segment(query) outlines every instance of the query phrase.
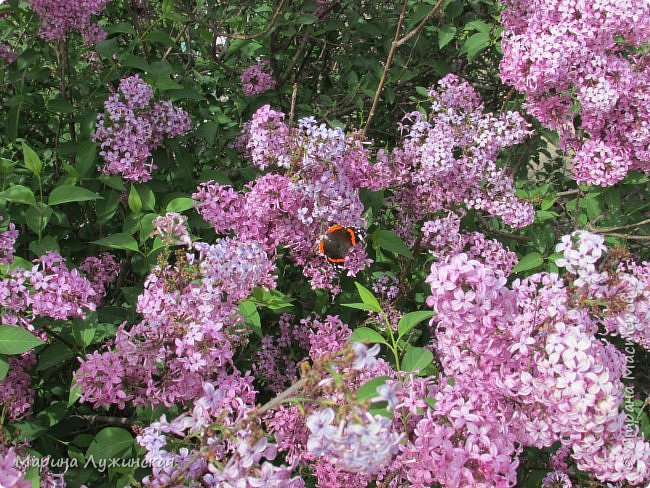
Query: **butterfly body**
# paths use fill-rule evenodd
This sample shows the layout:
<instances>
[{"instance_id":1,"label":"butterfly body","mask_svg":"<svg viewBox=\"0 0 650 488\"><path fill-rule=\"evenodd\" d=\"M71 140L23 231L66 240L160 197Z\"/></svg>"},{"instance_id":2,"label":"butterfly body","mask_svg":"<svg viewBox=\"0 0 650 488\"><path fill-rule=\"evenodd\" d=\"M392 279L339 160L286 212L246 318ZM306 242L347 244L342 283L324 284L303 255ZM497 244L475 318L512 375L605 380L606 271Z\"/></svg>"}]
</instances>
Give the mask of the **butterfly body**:
<instances>
[{"instance_id":1,"label":"butterfly body","mask_svg":"<svg viewBox=\"0 0 650 488\"><path fill-rule=\"evenodd\" d=\"M339 264L344 262L349 249L357 244L357 235L354 229L336 224L330 227L319 243L319 251L331 263Z\"/></svg>"}]
</instances>

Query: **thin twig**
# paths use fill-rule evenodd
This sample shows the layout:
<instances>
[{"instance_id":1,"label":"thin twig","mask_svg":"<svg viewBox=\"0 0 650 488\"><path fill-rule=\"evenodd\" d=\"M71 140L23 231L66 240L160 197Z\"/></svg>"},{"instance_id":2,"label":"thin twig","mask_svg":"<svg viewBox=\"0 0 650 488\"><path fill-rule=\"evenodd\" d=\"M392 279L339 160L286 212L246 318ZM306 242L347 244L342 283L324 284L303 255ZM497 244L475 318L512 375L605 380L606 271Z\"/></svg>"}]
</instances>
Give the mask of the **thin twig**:
<instances>
[{"instance_id":1,"label":"thin twig","mask_svg":"<svg viewBox=\"0 0 650 488\"><path fill-rule=\"evenodd\" d=\"M432 9L422 21L412 30L403 37L397 41L396 48L402 45L412 38L416 34L420 31L435 14L442 4L442 0L438 0Z\"/></svg>"},{"instance_id":2,"label":"thin twig","mask_svg":"<svg viewBox=\"0 0 650 488\"><path fill-rule=\"evenodd\" d=\"M105 424L123 426L130 426L134 425L133 421L127 418L110 416L96 415L76 415L73 417L78 417L92 424L100 423Z\"/></svg>"},{"instance_id":3,"label":"thin twig","mask_svg":"<svg viewBox=\"0 0 650 488\"><path fill-rule=\"evenodd\" d=\"M608 233L601 233L604 235L626 239L631 240L635 240L650 241L650 235L647 236L643 235L628 234L612 233L606 232Z\"/></svg>"},{"instance_id":4,"label":"thin twig","mask_svg":"<svg viewBox=\"0 0 650 488\"><path fill-rule=\"evenodd\" d=\"M235 34L227 37L232 37L236 39L248 40L263 36L267 34L273 27L284 5L285 0L280 0L280 1L267 27L259 33L247 35Z\"/></svg>"},{"instance_id":5,"label":"thin twig","mask_svg":"<svg viewBox=\"0 0 650 488\"><path fill-rule=\"evenodd\" d=\"M293 127L293 123L295 115L295 110L297 98L297 93L298 85L297 83L293 83L293 89L291 99L291 103L289 119L289 128Z\"/></svg>"},{"instance_id":6,"label":"thin twig","mask_svg":"<svg viewBox=\"0 0 650 488\"><path fill-rule=\"evenodd\" d=\"M161 59L165 60L172 50L173 48L179 41L183 36L187 30L189 26L189 24L185 24L175 39L172 45L167 48Z\"/></svg>"},{"instance_id":7,"label":"thin twig","mask_svg":"<svg viewBox=\"0 0 650 488\"><path fill-rule=\"evenodd\" d=\"M482 225L492 233L497 236L514 240L522 242L530 242L531 238L527 236L522 235L514 234L496 229L494 229L484 217L478 215L478 219Z\"/></svg>"},{"instance_id":8,"label":"thin twig","mask_svg":"<svg viewBox=\"0 0 650 488\"><path fill-rule=\"evenodd\" d=\"M643 225L650 224L650 219L647 219L636 223L619 226L606 228L596 228L591 230L596 233L609 233L613 231L617 231L622 230L629 229L642 226Z\"/></svg>"},{"instance_id":9,"label":"thin twig","mask_svg":"<svg viewBox=\"0 0 650 488\"><path fill-rule=\"evenodd\" d=\"M292 396L296 392L300 390L305 384L305 378L301 379L269 401L257 410L256 414L260 415L278 405L282 403L286 399Z\"/></svg>"},{"instance_id":10,"label":"thin twig","mask_svg":"<svg viewBox=\"0 0 650 488\"><path fill-rule=\"evenodd\" d=\"M408 2L408 0L403 0L403 5L397 25L394 39L391 44L382 75L380 79L366 123L362 132L362 134L365 138L368 129L376 111L381 93L383 89L395 52L400 36L400 31L404 20Z\"/></svg>"}]
</instances>

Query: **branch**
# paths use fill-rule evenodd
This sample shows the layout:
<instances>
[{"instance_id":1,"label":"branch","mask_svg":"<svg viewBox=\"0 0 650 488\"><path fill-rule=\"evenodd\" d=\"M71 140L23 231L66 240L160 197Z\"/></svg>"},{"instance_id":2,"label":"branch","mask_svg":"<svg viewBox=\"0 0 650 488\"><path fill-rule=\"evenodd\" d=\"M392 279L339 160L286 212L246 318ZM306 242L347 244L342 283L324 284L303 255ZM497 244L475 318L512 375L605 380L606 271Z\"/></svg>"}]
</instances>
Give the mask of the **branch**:
<instances>
[{"instance_id":1,"label":"branch","mask_svg":"<svg viewBox=\"0 0 650 488\"><path fill-rule=\"evenodd\" d=\"M369 127L376 111L380 96L384 86L394 55L400 36L400 31L404 20L408 2L408 0L403 0L403 5L397 25L394 39L392 43L385 63L384 70L380 79L366 123L362 132L363 137L365 138Z\"/></svg>"},{"instance_id":2,"label":"branch","mask_svg":"<svg viewBox=\"0 0 650 488\"><path fill-rule=\"evenodd\" d=\"M296 392L302 388L306 383L304 378L301 379L269 401L257 410L256 414L260 415L276 406L280 404L287 398L292 396Z\"/></svg>"},{"instance_id":3,"label":"branch","mask_svg":"<svg viewBox=\"0 0 650 488\"><path fill-rule=\"evenodd\" d=\"M650 224L650 219L646 219L637 223L613 227L605 228L596 228L591 230L596 233L609 233L613 231L623 230L628 229L639 227L643 225Z\"/></svg>"},{"instance_id":4,"label":"branch","mask_svg":"<svg viewBox=\"0 0 650 488\"><path fill-rule=\"evenodd\" d=\"M92 424L97 424L97 423L129 427L134 425L133 421L127 418L119 417L108 416L98 415L76 415L73 417L78 417Z\"/></svg>"},{"instance_id":5,"label":"branch","mask_svg":"<svg viewBox=\"0 0 650 488\"><path fill-rule=\"evenodd\" d=\"M432 9L422 21L412 30L403 37L397 41L396 47L398 47L404 44L420 31L435 14L441 5L443 0L438 0Z\"/></svg>"},{"instance_id":6,"label":"branch","mask_svg":"<svg viewBox=\"0 0 650 488\"><path fill-rule=\"evenodd\" d=\"M477 215L478 219L483 226L492 233L497 236L522 242L530 242L531 238L527 236L522 235L514 234L496 229L495 230L483 216Z\"/></svg>"},{"instance_id":7,"label":"branch","mask_svg":"<svg viewBox=\"0 0 650 488\"><path fill-rule=\"evenodd\" d=\"M631 240L633 240L650 241L650 235L644 235L626 234L614 233L604 232L600 232L604 235L626 239Z\"/></svg>"}]
</instances>

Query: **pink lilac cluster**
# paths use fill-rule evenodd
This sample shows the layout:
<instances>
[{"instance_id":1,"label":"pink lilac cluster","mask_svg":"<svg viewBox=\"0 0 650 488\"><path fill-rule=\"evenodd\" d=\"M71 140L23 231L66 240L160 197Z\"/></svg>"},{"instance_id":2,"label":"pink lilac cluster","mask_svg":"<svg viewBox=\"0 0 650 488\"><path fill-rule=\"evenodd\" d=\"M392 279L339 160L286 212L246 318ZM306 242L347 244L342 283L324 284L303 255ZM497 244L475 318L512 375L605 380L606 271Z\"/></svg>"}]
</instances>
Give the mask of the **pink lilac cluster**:
<instances>
[{"instance_id":1,"label":"pink lilac cluster","mask_svg":"<svg viewBox=\"0 0 650 488\"><path fill-rule=\"evenodd\" d=\"M284 123L284 114L273 110L267 105L258 110L251 121L247 146L248 154L256 168L273 170L250 183L243 192L237 192L231 187L212 182L202 184L194 195L196 210L222 234L233 232L239 238L259 242L271 256L277 255L278 245L287 250L291 259L302 268L314 288L326 288L338 293L338 276L318 249L318 243L330 226L335 224L357 228L364 227L363 208L359 195L359 188L378 189L378 180L373 177L373 166L358 134L347 135L341 130L317 125L312 118L301 120L298 128L291 129ZM362 246L356 246L349 251L343 266L349 276L353 276L369 263Z\"/></svg>"},{"instance_id":2,"label":"pink lilac cluster","mask_svg":"<svg viewBox=\"0 0 650 488\"><path fill-rule=\"evenodd\" d=\"M460 253L446 262L435 263L427 280L433 293L426 301L437 313L432 322L435 326L435 349L446 374L454 379L456 388L466 388L471 395L486 395L480 404L489 408L497 419L508 419L500 434L524 446L549 447L558 441L568 448L578 469L590 472L603 482L625 482L636 486L650 481L650 445L637 433L637 429L625 423L626 416L620 409L624 400L625 357L611 343L601 340L598 324L607 310L593 309L590 302L582 299L588 285L574 285L569 274L566 281L555 274L540 273L523 280L516 280L509 289L504 273ZM459 468L468 469L480 480L483 472L506 458L486 457L487 465L466 464L468 457L453 455L447 462L459 462ZM587 237L594 247L584 247L579 251L588 264L599 251L598 238ZM466 403L461 424L465 426L476 413L476 408ZM511 457L510 466L516 466L516 452L507 448L502 454ZM603 301L615 302L617 297L601 290ZM491 453L498 453L507 443L489 448ZM499 437L488 436L482 442L495 443ZM511 483L514 471L505 476ZM473 432L468 425L465 436ZM481 432L482 420L476 425Z\"/></svg>"},{"instance_id":3,"label":"pink lilac cluster","mask_svg":"<svg viewBox=\"0 0 650 488\"><path fill-rule=\"evenodd\" d=\"M647 87L650 82L650 55L644 47L650 40L650 4L644 1L612 0L601 2L577 2L570 0L506 1L502 18L504 29L502 46L503 56L500 67L501 79L527 96L526 109L546 127L559 132L561 149L574 151L574 176L577 182L605 186L617 183L631 170L642 170L650 174L650 96Z\"/></svg>"},{"instance_id":4,"label":"pink lilac cluster","mask_svg":"<svg viewBox=\"0 0 650 488\"><path fill-rule=\"evenodd\" d=\"M121 174L127 181L142 182L152 179L151 173L156 167L152 159L152 151L162 145L165 137L173 138L187 133L191 127L191 120L186 111L175 107L168 101L152 103L153 95L152 87L136 75L121 79L117 92L113 93L104 103L105 112L98 115L94 141L100 145L100 153L106 163L100 170L105 174Z\"/></svg>"},{"instance_id":5,"label":"pink lilac cluster","mask_svg":"<svg viewBox=\"0 0 650 488\"><path fill-rule=\"evenodd\" d=\"M64 473L55 473L50 470L50 466L48 462L50 458L46 457L36 458L30 449L30 445L25 439L18 442L10 441L5 437L0 444L0 486L8 488L29 488L33 486L34 475L37 476L39 488L65 488L67 485L64 477ZM30 467L38 461L38 466L34 468Z\"/></svg>"},{"instance_id":6,"label":"pink lilac cluster","mask_svg":"<svg viewBox=\"0 0 650 488\"><path fill-rule=\"evenodd\" d=\"M406 115L401 128L405 135L401 144L390 153L379 151L377 157L378 165L387 176L391 186L395 188L391 201L392 207L396 210L404 238L413 234L413 225L441 210L450 210L459 205L487 212L502 219L508 226L519 227L528 225L534 221L533 205L515 197L514 183L506 168L499 167L496 163L500 150L518 143L530 133L527 123L518 112L508 112L497 116L484 112L477 93L471 86L454 75L446 75L439 83L439 89L430 88L431 110L428 116L416 111Z\"/></svg>"},{"instance_id":7,"label":"pink lilac cluster","mask_svg":"<svg viewBox=\"0 0 650 488\"><path fill-rule=\"evenodd\" d=\"M576 231L571 234L563 237L561 242L556 247L556 251L563 254L556 261L556 265L566 269L573 277L573 283L583 300L591 300L595 303L606 302L600 313L602 322L609 333L637 343L650 351L650 261L640 265L630 261L621 263L614 269L606 269L603 261L607 249L602 236L585 231Z\"/></svg>"},{"instance_id":8,"label":"pink lilac cluster","mask_svg":"<svg viewBox=\"0 0 650 488\"><path fill-rule=\"evenodd\" d=\"M16 229L14 223L9 223L7 230L0 233L0 265L7 265L12 263L14 256L14 251L15 241L17 240L19 233ZM0 217L0 221L2 221L2 217Z\"/></svg>"},{"instance_id":9,"label":"pink lilac cluster","mask_svg":"<svg viewBox=\"0 0 650 488\"><path fill-rule=\"evenodd\" d=\"M106 38L106 32L97 24L91 23L91 17L102 12L110 0L29 0L29 4L41 19L42 23L38 34L43 38L50 41L58 41L63 40L69 31L74 29L82 33L87 44L94 44Z\"/></svg>"},{"instance_id":10,"label":"pink lilac cluster","mask_svg":"<svg viewBox=\"0 0 650 488\"><path fill-rule=\"evenodd\" d=\"M162 239L169 246L183 245L191 247L192 241L186 226L187 217L175 212L169 212L164 216L160 216L153 220L154 234Z\"/></svg>"},{"instance_id":11,"label":"pink lilac cluster","mask_svg":"<svg viewBox=\"0 0 650 488\"><path fill-rule=\"evenodd\" d=\"M143 320L129 329L124 324L118 329L112 350L102 353L96 352L81 360L81 365L75 375L77 383L81 387L82 400L94 404L95 408L114 404L123 409L128 401L138 405L172 404L190 401L199 396L205 381L216 378L222 386L230 383L251 385L253 378L249 374L242 375L232 362L236 348L246 343L247 331L238 310L238 302L248 297L255 287L271 288L275 286L274 267L258 244L223 239L212 244L194 243L198 258L192 253L177 255L177 264L156 268L146 279L144 292L138 297L137 310L143 316ZM230 395L235 395L237 389L233 386Z\"/></svg>"},{"instance_id":12,"label":"pink lilac cluster","mask_svg":"<svg viewBox=\"0 0 650 488\"><path fill-rule=\"evenodd\" d=\"M10 64L14 62L18 58L18 54L11 47L6 44L0 44L0 59L4 60L6 64Z\"/></svg>"},{"instance_id":13,"label":"pink lilac cluster","mask_svg":"<svg viewBox=\"0 0 650 488\"><path fill-rule=\"evenodd\" d=\"M301 477L291 475L300 460L295 456L290 460L291 464L278 466L272 463L281 448L263 435L258 419L259 415L254 407L255 391L234 391L233 385L205 382L202 390L190 411L182 413L170 422L164 415L156 422L145 428L136 441L146 449L145 459L154 465L152 474L143 480L145 486L159 487L174 485L177 481L200 480L202 485L219 487L232 486L250 487L271 486L301 488L305 486ZM349 427L346 438L353 439L349 443L350 449L354 449L358 441L365 445L373 438L380 435L375 427L380 426L382 432L389 430L387 418L370 418L367 423L357 422ZM356 344L352 355L348 360L352 370L363 370L376 366L379 362L375 357L379 350L379 346L369 349L362 344ZM347 460L363 471L363 459L353 457ZM336 328L347 327L336 317L328 317L327 322L336 324ZM305 414L300 414L301 429L305 430ZM339 439L342 444L345 439L332 435L332 439ZM394 442L394 434L389 434L388 439ZM307 453L304 443L300 448ZM332 382L322 381L323 386Z\"/></svg>"},{"instance_id":14,"label":"pink lilac cluster","mask_svg":"<svg viewBox=\"0 0 650 488\"><path fill-rule=\"evenodd\" d=\"M568 475L561 471L554 471L547 474L542 481L541 488L572 488L573 485Z\"/></svg>"},{"instance_id":15,"label":"pink lilac cluster","mask_svg":"<svg viewBox=\"0 0 650 488\"><path fill-rule=\"evenodd\" d=\"M270 71L270 65L268 61L262 61L254 65L250 66L243 71L240 78L244 95L251 96L262 93L268 90L274 89L276 87L276 83Z\"/></svg>"},{"instance_id":16,"label":"pink lilac cluster","mask_svg":"<svg viewBox=\"0 0 650 488\"><path fill-rule=\"evenodd\" d=\"M253 364L252 370L256 377L264 381L268 389L274 393L278 393L287 388L298 379L298 361L295 349L299 349L305 351L309 350L311 329L304 326L302 322L292 325L292 316L288 314L283 314L278 321L279 335L265 335L262 339L261 348L256 354L256 360Z\"/></svg>"},{"instance_id":17,"label":"pink lilac cluster","mask_svg":"<svg viewBox=\"0 0 650 488\"><path fill-rule=\"evenodd\" d=\"M13 421L18 420L24 416L34 404L34 391L31 387L31 376L28 371L37 364L36 357L32 350L20 356L11 356L8 358L9 366L9 370L6 377L0 381L0 405L3 416Z\"/></svg>"},{"instance_id":18,"label":"pink lilac cluster","mask_svg":"<svg viewBox=\"0 0 650 488\"><path fill-rule=\"evenodd\" d=\"M507 276L518 262L516 254L508 249L497 240L489 239L483 234L479 232L466 233L460 232L460 218L457 214L450 212L447 216L433 220L426 221L422 227L423 245L436 257L440 260L445 260L459 253L463 252L473 259L480 260L492 268L502 270Z\"/></svg>"},{"instance_id":19,"label":"pink lilac cluster","mask_svg":"<svg viewBox=\"0 0 650 488\"><path fill-rule=\"evenodd\" d=\"M0 280L0 306L2 310L2 323L22 326L32 330L31 322L33 318L38 316L47 317L58 320L64 320L76 317L85 317L86 311L95 311L95 301L96 293L90 281L84 277L75 269L68 269L64 258L55 252L49 252L34 260L34 265L29 271L18 267L11 271L7 277Z\"/></svg>"},{"instance_id":20,"label":"pink lilac cluster","mask_svg":"<svg viewBox=\"0 0 650 488\"><path fill-rule=\"evenodd\" d=\"M79 268L90 282L95 294L92 300L98 307L101 303L106 294L107 288L117 277L120 271L120 262L110 253L105 252L97 256L89 256L83 260Z\"/></svg>"}]
</instances>

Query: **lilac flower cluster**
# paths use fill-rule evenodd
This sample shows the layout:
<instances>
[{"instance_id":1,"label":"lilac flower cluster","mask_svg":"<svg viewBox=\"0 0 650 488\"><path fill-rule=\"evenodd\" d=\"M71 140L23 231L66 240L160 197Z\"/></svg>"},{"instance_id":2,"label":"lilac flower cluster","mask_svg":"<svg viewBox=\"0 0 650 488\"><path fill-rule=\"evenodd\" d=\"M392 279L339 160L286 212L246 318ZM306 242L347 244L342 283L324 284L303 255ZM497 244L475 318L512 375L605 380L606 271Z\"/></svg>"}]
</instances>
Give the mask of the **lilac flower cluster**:
<instances>
[{"instance_id":1,"label":"lilac flower cluster","mask_svg":"<svg viewBox=\"0 0 650 488\"><path fill-rule=\"evenodd\" d=\"M116 404L122 409L128 400L136 405L171 404L190 401L200 395L205 380L216 377L222 386L233 382L249 389L253 378L238 371L232 361L235 348L245 343L247 333L243 326L237 303L248 296L258 286L269 288L275 286L274 267L259 245L224 239L212 245L201 243L193 244L199 256L178 254L176 265L156 268L146 281L144 293L138 299L137 310L145 319L128 330L123 323L116 334L114 350L86 356L75 376L77 383L82 388L82 401L92 402L96 408ZM244 387L237 388L233 386L229 394L233 395Z\"/></svg>"},{"instance_id":2,"label":"lilac flower cluster","mask_svg":"<svg viewBox=\"0 0 650 488\"><path fill-rule=\"evenodd\" d=\"M427 280L433 292L426 302L436 310L436 351L446 374L454 378L456 387L465 388L473 395L488 395L480 404L488 405L497 419L509 419L500 431L513 441L543 449L558 441L571 450L571 456L580 470L592 472L600 481L613 482L625 481L635 486L650 480L650 445L635 433L625 429L624 414L618 412L623 401L625 357L612 345L599 339L598 323L611 312L608 306L599 311L581 297L593 292L590 284L576 285L574 280L567 283L555 274L542 273L514 282L511 289L507 287L504 273L460 254L446 262L434 264ZM579 233L580 242L568 249L566 255L574 270L593 264L594 259L602 250L597 236ZM616 296L598 287L596 293L615 308ZM465 409L463 425L475 414L475 406ZM466 469L466 458L455 455L453 459ZM515 451L507 450L511 465L516 465ZM486 422L482 420L476 424L479 433ZM483 476L474 467L472 477ZM491 467L497 459L487 458ZM488 436L492 444L499 437ZM474 432L467 426L465 436ZM437 397L436 409L443 400Z\"/></svg>"},{"instance_id":3,"label":"lilac flower cluster","mask_svg":"<svg viewBox=\"0 0 650 488\"><path fill-rule=\"evenodd\" d=\"M80 270L83 271L86 277L90 282L95 294L92 300L99 307L106 293L107 288L118 276L120 269L120 263L112 254L105 252L97 256L90 256L84 259L79 267Z\"/></svg>"},{"instance_id":4,"label":"lilac flower cluster","mask_svg":"<svg viewBox=\"0 0 650 488\"><path fill-rule=\"evenodd\" d=\"M19 233L16 229L14 223L9 223L7 230L0 233L0 265L5 264L9 265L13 261L15 241L17 240ZM2 221L2 217L0 217L0 221Z\"/></svg>"},{"instance_id":5,"label":"lilac flower cluster","mask_svg":"<svg viewBox=\"0 0 650 488\"><path fill-rule=\"evenodd\" d=\"M307 443L307 450L315 456L324 457L332 464L339 467L344 471L372 475L382 470L398 451L401 435L393 431L391 421L384 416L356 412L357 422L341 420L337 426L332 424L337 416L332 407L311 414L305 421L310 433Z\"/></svg>"},{"instance_id":6,"label":"lilac flower cluster","mask_svg":"<svg viewBox=\"0 0 650 488\"><path fill-rule=\"evenodd\" d=\"M7 487L18 488L32 488L32 482L25 479L25 474L16 468L17 460L16 454L13 448L10 448L0 456L0 485Z\"/></svg>"},{"instance_id":7,"label":"lilac flower cluster","mask_svg":"<svg viewBox=\"0 0 650 488\"><path fill-rule=\"evenodd\" d=\"M32 350L20 356L11 356L8 358L9 366L9 370L7 375L4 380L0 381L0 405L5 416L9 419L13 421L17 420L24 416L33 405L34 401L34 391L31 387L31 376L28 372L37 362L36 357Z\"/></svg>"},{"instance_id":8,"label":"lilac flower cluster","mask_svg":"<svg viewBox=\"0 0 650 488\"><path fill-rule=\"evenodd\" d=\"M151 159L153 150L161 146L165 137L172 138L187 133L191 127L191 119L183 109L173 107L169 100L152 104L153 88L136 75L121 79L117 93L113 93L104 103L105 113L99 114L94 139L101 146L100 154L106 162L101 171L106 174L120 174L128 181L141 182L150 180L152 171L157 167Z\"/></svg>"},{"instance_id":9,"label":"lilac flower cluster","mask_svg":"<svg viewBox=\"0 0 650 488\"><path fill-rule=\"evenodd\" d=\"M530 134L527 123L518 112L509 112L496 116L483 112L478 95L471 86L454 75L448 75L439 81L439 89L430 88L431 111L428 117L419 112L413 112L405 116L402 130L406 133L402 144L389 154L380 151L377 157L379 165L385 168L391 186L397 187L391 201L402 224L404 237L411 235L412 225L440 210L451 210L454 205L463 204L470 208L479 209L502 218L506 224L515 227L527 226L534 221L533 205L516 198L513 182L506 169L497 166L496 160L501 149L514 145Z\"/></svg>"},{"instance_id":10,"label":"lilac flower cluster","mask_svg":"<svg viewBox=\"0 0 650 488\"><path fill-rule=\"evenodd\" d=\"M75 269L69 270L64 260L58 253L50 252L34 260L34 265L29 271L18 267L11 271L7 277L0 280L0 306L2 310L2 323L22 326L32 330L31 322L33 317L40 316L61 320L77 317L85 317L86 311L95 311L95 301L96 293L91 283Z\"/></svg>"},{"instance_id":11,"label":"lilac flower cluster","mask_svg":"<svg viewBox=\"0 0 650 488\"><path fill-rule=\"evenodd\" d=\"M192 241L186 226L187 217L175 212L169 212L164 216L160 216L153 220L154 234L161 238L168 246L173 246L181 244L190 247L192 243Z\"/></svg>"},{"instance_id":12,"label":"lilac flower cluster","mask_svg":"<svg viewBox=\"0 0 650 488\"><path fill-rule=\"evenodd\" d=\"M291 130L284 122L284 115L264 105L254 115L250 125L247 147L253 164L261 169L270 168L277 171L263 175L247 186L245 193L237 192L231 187L211 182L202 184L193 196L197 210L220 233L234 232L239 238L260 242L269 255L276 255L279 245L287 249L292 260L301 267L315 288L326 288L338 293L338 277L325 258L318 251L318 241L333 223L349 227L364 227L363 206L359 197L359 188L375 188L372 178L373 166L369 161L367 152L357 135L346 136L341 130L316 125L313 119L302 119L297 129ZM354 275L369 263L363 250L359 247L349 252L344 266L349 275Z\"/></svg>"},{"instance_id":13,"label":"lilac flower cluster","mask_svg":"<svg viewBox=\"0 0 650 488\"><path fill-rule=\"evenodd\" d=\"M87 44L94 44L106 38L106 32L97 24L91 23L91 17L102 12L110 0L29 0L29 4L42 20L39 35L43 38L50 41L58 41L64 39L69 30L76 30L82 33Z\"/></svg>"},{"instance_id":14,"label":"lilac flower cluster","mask_svg":"<svg viewBox=\"0 0 650 488\"><path fill-rule=\"evenodd\" d=\"M6 64L11 64L17 59L18 55L11 47L6 44L0 44L0 59L4 60Z\"/></svg>"},{"instance_id":15,"label":"lilac flower cluster","mask_svg":"<svg viewBox=\"0 0 650 488\"><path fill-rule=\"evenodd\" d=\"M505 29L502 46L504 55L500 66L501 78L527 96L527 109L546 127L559 132L561 149L574 151L574 176L577 182L605 186L617 183L631 170L638 169L650 174L650 128L650 95L647 89L650 79L649 53L643 46L650 41L650 5L646 2L631 2L627 0L612 0L604 2L578 2L567 0L541 1L517 1L508 1L502 17ZM579 106L579 120L575 115Z\"/></svg>"},{"instance_id":16,"label":"lilac flower cluster","mask_svg":"<svg viewBox=\"0 0 650 488\"><path fill-rule=\"evenodd\" d=\"M276 82L270 72L270 65L268 61L262 61L254 65L250 66L243 71L240 78L243 91L245 96L251 96L265 92L265 91L276 88Z\"/></svg>"},{"instance_id":17,"label":"lilac flower cluster","mask_svg":"<svg viewBox=\"0 0 650 488\"><path fill-rule=\"evenodd\" d=\"M514 266L519 262L515 253L509 250L496 240L487 238L481 232L464 233L460 232L460 217L451 212L445 217L425 222L422 228L424 246L428 248L432 254L440 260L444 260L462 252L466 254L472 259L478 260L493 268L502 270L506 275L510 273Z\"/></svg>"}]
</instances>

